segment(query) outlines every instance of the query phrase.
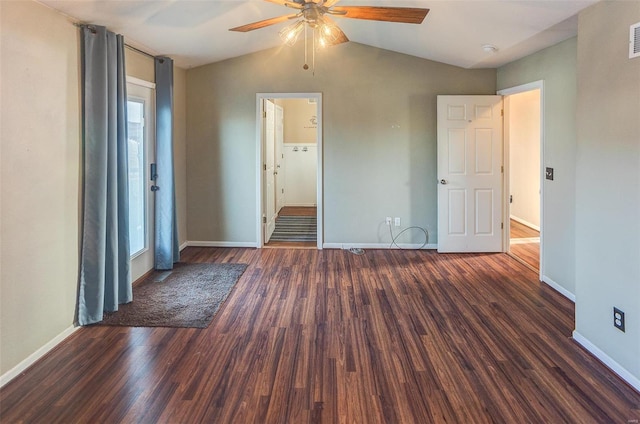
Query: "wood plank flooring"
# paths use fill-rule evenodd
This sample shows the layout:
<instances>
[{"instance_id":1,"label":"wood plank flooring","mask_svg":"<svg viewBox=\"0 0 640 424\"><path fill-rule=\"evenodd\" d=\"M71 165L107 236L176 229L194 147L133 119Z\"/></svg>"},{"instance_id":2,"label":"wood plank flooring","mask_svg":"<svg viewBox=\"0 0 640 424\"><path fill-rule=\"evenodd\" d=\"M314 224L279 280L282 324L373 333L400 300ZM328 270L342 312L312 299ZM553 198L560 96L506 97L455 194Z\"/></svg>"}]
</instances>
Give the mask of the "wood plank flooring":
<instances>
[{"instance_id":1,"label":"wood plank flooring","mask_svg":"<svg viewBox=\"0 0 640 424\"><path fill-rule=\"evenodd\" d=\"M536 270L539 270L540 266L540 244L539 240L540 232L511 219L510 222L510 253L528 264Z\"/></svg>"},{"instance_id":2,"label":"wood plank flooring","mask_svg":"<svg viewBox=\"0 0 640 424\"><path fill-rule=\"evenodd\" d=\"M0 421L8 423L527 423L630 423L640 419L640 395L572 341L574 304L537 280L535 273L506 254L438 254L432 251L368 250L362 257L338 250L186 248L182 255L184 262L232 262L250 265L208 329L89 327L80 329L48 355L0 391Z\"/></svg>"}]
</instances>

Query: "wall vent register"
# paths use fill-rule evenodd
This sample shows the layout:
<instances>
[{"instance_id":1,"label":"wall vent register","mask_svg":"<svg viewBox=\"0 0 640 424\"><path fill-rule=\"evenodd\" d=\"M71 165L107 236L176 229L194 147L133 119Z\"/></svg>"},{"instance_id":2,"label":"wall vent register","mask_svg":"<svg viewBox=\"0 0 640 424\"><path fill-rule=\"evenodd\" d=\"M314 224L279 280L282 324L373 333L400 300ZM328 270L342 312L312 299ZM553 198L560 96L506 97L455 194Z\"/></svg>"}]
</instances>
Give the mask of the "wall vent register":
<instances>
[{"instance_id":1,"label":"wall vent register","mask_svg":"<svg viewBox=\"0 0 640 424\"><path fill-rule=\"evenodd\" d=\"M630 26L629 54L629 58L633 58L640 57L640 22Z\"/></svg>"}]
</instances>

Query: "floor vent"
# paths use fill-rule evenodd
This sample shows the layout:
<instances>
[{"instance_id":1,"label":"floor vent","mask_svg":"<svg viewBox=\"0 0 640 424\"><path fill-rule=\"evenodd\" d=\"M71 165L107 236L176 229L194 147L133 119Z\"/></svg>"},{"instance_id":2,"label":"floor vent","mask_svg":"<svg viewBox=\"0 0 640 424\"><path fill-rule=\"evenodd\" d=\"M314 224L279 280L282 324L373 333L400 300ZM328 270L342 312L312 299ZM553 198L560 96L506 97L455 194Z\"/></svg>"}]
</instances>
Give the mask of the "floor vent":
<instances>
[{"instance_id":1,"label":"floor vent","mask_svg":"<svg viewBox=\"0 0 640 424\"><path fill-rule=\"evenodd\" d=\"M640 57L640 22L630 26L630 30L629 53L629 58Z\"/></svg>"}]
</instances>

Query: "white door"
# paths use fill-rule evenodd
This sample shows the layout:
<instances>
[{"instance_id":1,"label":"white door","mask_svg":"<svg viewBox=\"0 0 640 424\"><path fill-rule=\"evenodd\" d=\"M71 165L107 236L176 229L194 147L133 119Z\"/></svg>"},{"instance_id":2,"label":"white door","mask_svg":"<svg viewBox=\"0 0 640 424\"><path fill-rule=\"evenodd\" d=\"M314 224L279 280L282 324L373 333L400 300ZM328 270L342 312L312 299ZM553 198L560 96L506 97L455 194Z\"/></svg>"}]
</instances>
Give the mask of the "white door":
<instances>
[{"instance_id":1,"label":"white door","mask_svg":"<svg viewBox=\"0 0 640 424\"><path fill-rule=\"evenodd\" d=\"M276 104L275 111L275 160L276 174L275 178L276 198L276 216L284 205L285 207L285 182L284 178L285 174L284 169L284 151L283 153L284 145L284 111L282 107Z\"/></svg>"},{"instance_id":2,"label":"white door","mask_svg":"<svg viewBox=\"0 0 640 424\"><path fill-rule=\"evenodd\" d=\"M128 130L128 171L129 193L129 222L131 265L131 277L134 282L154 267L154 195L151 189L154 183L151 179L150 165L155 161L155 128L154 124L155 110L154 92L151 84L142 85L137 83L127 83L128 101L127 108Z\"/></svg>"},{"instance_id":3,"label":"white door","mask_svg":"<svg viewBox=\"0 0 640 424\"><path fill-rule=\"evenodd\" d=\"M270 238L274 231L275 227L276 212L275 181L275 162L274 158L275 152L275 106L273 102L269 100L265 100L264 137L265 142L264 151L264 164L263 168L264 172L265 191L264 196L265 202L264 206L265 228L265 236L264 234L265 243L269 242Z\"/></svg>"},{"instance_id":4,"label":"white door","mask_svg":"<svg viewBox=\"0 0 640 424\"><path fill-rule=\"evenodd\" d=\"M503 171L502 96L488 96L438 96L437 103L438 209L438 252L502 252L502 199Z\"/></svg>"}]
</instances>

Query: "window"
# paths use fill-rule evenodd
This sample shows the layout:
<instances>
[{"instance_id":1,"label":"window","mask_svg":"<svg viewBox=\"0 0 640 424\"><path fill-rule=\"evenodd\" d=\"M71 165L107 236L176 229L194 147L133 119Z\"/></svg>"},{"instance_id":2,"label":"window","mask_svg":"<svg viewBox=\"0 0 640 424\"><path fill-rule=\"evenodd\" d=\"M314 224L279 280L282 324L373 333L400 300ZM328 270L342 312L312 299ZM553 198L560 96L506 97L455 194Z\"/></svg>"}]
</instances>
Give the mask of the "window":
<instances>
[{"instance_id":1,"label":"window","mask_svg":"<svg viewBox=\"0 0 640 424\"><path fill-rule=\"evenodd\" d=\"M128 102L128 170L129 192L129 221L130 243L130 253L132 257L139 255L147 248L146 219L147 213L146 184L145 171L147 167L146 144L144 127L145 105L144 101L130 98Z\"/></svg>"}]
</instances>

